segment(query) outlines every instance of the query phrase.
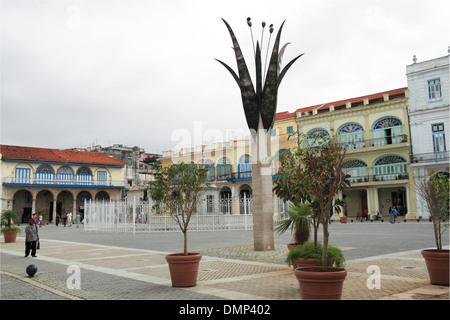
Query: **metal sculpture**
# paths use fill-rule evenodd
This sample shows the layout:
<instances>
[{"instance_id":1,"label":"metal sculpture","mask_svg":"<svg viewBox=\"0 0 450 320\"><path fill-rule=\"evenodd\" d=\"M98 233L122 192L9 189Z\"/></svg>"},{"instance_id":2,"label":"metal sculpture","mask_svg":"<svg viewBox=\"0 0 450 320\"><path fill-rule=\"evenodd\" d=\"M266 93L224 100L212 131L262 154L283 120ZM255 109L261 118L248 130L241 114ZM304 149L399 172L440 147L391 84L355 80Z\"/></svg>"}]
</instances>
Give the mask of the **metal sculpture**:
<instances>
[{"instance_id":1,"label":"metal sculpture","mask_svg":"<svg viewBox=\"0 0 450 320\"><path fill-rule=\"evenodd\" d=\"M279 51L281 33L284 23L282 23L277 35L271 54L268 68L262 69L261 47L258 41L255 48L253 40L252 23L249 17L247 22L251 32L254 52L256 72L256 89L253 83L240 47L235 35L228 23L222 18L230 34L237 62L238 70L238 75L225 62L215 59L229 71L239 86L246 120L251 133L252 141L252 178L253 200L253 215L254 249L258 251L274 250L273 223L272 176L270 163L271 145L270 132L274 123L277 108L278 88L287 71L295 61L304 54L298 56L292 60L280 71L282 57L288 42ZM269 51L270 41L269 36L269 43L267 47L266 63ZM270 24L269 31L271 36L274 27ZM265 21L262 24L264 36ZM260 41L262 47L263 36Z\"/></svg>"},{"instance_id":2,"label":"metal sculpture","mask_svg":"<svg viewBox=\"0 0 450 320\"><path fill-rule=\"evenodd\" d=\"M239 76L225 63L217 59L232 75L240 88L243 106L248 126L254 136L258 129L262 129L259 125L260 116L261 117L263 129L269 130L273 127L277 105L278 88L283 78L290 67L302 54L291 60L280 73L280 67L283 54L286 47L289 43L285 44L280 51L279 49L281 33L284 23L283 22L278 32L273 48L268 68L265 77L265 82L262 68L261 49L258 41L254 50L255 55L256 77L256 90L253 84L244 58L241 49L234 33L229 24L222 18L231 36L237 62ZM247 23L251 29L252 23L249 17ZM271 35L273 31L273 26L271 25L269 31ZM265 21L261 25L265 28Z\"/></svg>"}]
</instances>

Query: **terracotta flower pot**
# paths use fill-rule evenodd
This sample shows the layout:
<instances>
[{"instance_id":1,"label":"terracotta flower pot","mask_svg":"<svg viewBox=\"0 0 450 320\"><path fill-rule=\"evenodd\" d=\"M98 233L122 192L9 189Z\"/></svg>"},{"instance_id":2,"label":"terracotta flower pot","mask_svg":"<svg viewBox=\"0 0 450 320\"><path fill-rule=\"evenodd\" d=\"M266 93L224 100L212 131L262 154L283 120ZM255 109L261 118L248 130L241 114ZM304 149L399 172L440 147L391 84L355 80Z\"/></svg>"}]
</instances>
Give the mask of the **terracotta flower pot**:
<instances>
[{"instance_id":1,"label":"terracotta flower pot","mask_svg":"<svg viewBox=\"0 0 450 320\"><path fill-rule=\"evenodd\" d=\"M344 269L340 268L328 267L325 272L320 265L316 267L303 267L295 269L295 274L299 284L302 299L333 299L337 300L341 299L343 287L343 283L348 272Z\"/></svg>"},{"instance_id":2,"label":"terracotta flower pot","mask_svg":"<svg viewBox=\"0 0 450 320\"><path fill-rule=\"evenodd\" d=\"M294 269L301 267L304 267L317 266L317 262L320 260L316 258L297 258L299 259L295 259L293 262Z\"/></svg>"},{"instance_id":3,"label":"terracotta flower pot","mask_svg":"<svg viewBox=\"0 0 450 320\"><path fill-rule=\"evenodd\" d=\"M201 253L188 253L188 256L181 253L175 253L166 255L166 260L168 263L173 287L188 287L195 286L197 282L198 271L199 267L199 263L202 257Z\"/></svg>"},{"instance_id":4,"label":"terracotta flower pot","mask_svg":"<svg viewBox=\"0 0 450 320\"><path fill-rule=\"evenodd\" d=\"M425 260L431 284L436 285L444 285L449 286L449 250L438 251L435 249L426 249L421 251L422 255Z\"/></svg>"},{"instance_id":5,"label":"terracotta flower pot","mask_svg":"<svg viewBox=\"0 0 450 320\"><path fill-rule=\"evenodd\" d=\"M5 243L11 243L16 242L16 238L18 233L18 231L5 231L4 233L3 231Z\"/></svg>"}]
</instances>

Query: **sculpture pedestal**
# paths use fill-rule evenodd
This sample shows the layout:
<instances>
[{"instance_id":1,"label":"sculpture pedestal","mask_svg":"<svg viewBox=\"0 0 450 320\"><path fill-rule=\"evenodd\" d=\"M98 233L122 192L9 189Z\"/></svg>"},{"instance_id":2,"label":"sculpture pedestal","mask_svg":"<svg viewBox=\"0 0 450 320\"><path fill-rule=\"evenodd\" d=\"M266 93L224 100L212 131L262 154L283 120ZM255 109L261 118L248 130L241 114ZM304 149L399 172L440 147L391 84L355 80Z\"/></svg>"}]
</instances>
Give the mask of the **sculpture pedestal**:
<instances>
[{"instance_id":1,"label":"sculpture pedestal","mask_svg":"<svg viewBox=\"0 0 450 320\"><path fill-rule=\"evenodd\" d=\"M273 187L272 176L272 169L270 163L268 164L257 163L252 165L252 184L253 206L253 221L254 243L254 251L261 251L274 250L273 214L273 204L272 191Z\"/></svg>"}]
</instances>

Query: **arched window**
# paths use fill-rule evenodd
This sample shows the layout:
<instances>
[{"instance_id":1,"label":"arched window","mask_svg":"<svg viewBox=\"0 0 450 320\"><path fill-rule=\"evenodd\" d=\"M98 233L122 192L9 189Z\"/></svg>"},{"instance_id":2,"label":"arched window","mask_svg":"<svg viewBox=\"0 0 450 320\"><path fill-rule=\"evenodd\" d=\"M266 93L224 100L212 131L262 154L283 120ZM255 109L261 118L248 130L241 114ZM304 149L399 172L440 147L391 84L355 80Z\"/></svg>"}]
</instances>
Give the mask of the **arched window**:
<instances>
[{"instance_id":1,"label":"arched window","mask_svg":"<svg viewBox=\"0 0 450 320\"><path fill-rule=\"evenodd\" d=\"M251 178L252 167L251 162L251 156L248 154L244 154L240 156L238 166L238 178Z\"/></svg>"},{"instance_id":2,"label":"arched window","mask_svg":"<svg viewBox=\"0 0 450 320\"><path fill-rule=\"evenodd\" d=\"M73 178L74 180L74 173L72 169L68 166L63 166L59 168L57 172L57 183L60 184L72 184L74 183Z\"/></svg>"},{"instance_id":3,"label":"arched window","mask_svg":"<svg viewBox=\"0 0 450 320\"><path fill-rule=\"evenodd\" d=\"M307 146L314 146L321 142L329 136L329 132L324 129L320 128L316 128L308 132L306 136L306 140Z\"/></svg>"},{"instance_id":4,"label":"arched window","mask_svg":"<svg viewBox=\"0 0 450 320\"><path fill-rule=\"evenodd\" d=\"M92 170L87 167L81 167L77 170L76 177L76 183L79 185L88 185L92 184Z\"/></svg>"},{"instance_id":5,"label":"arched window","mask_svg":"<svg viewBox=\"0 0 450 320\"><path fill-rule=\"evenodd\" d=\"M362 126L356 123L348 123L338 128L338 136L339 142L343 148L349 149L362 148L364 147L364 131Z\"/></svg>"},{"instance_id":6,"label":"arched window","mask_svg":"<svg viewBox=\"0 0 450 320\"><path fill-rule=\"evenodd\" d=\"M388 155L378 158L374 163L374 178L381 180L389 180L404 179L408 177L408 168L406 159L401 156L395 155Z\"/></svg>"},{"instance_id":7,"label":"arched window","mask_svg":"<svg viewBox=\"0 0 450 320\"><path fill-rule=\"evenodd\" d=\"M342 166L342 171L351 176L348 178L351 183L368 181L368 167L366 163L364 161L356 159L349 159L344 162Z\"/></svg>"},{"instance_id":8,"label":"arched window","mask_svg":"<svg viewBox=\"0 0 450 320\"><path fill-rule=\"evenodd\" d=\"M35 179L37 184L45 184L54 183L54 177L55 175L54 170L51 166L47 164L42 164L44 165L41 165L37 168L36 173Z\"/></svg>"},{"instance_id":9,"label":"arched window","mask_svg":"<svg viewBox=\"0 0 450 320\"><path fill-rule=\"evenodd\" d=\"M383 145L400 143L404 141L403 128L402 122L398 118L392 117L386 117L377 121L373 126L373 146L381 146Z\"/></svg>"}]
</instances>

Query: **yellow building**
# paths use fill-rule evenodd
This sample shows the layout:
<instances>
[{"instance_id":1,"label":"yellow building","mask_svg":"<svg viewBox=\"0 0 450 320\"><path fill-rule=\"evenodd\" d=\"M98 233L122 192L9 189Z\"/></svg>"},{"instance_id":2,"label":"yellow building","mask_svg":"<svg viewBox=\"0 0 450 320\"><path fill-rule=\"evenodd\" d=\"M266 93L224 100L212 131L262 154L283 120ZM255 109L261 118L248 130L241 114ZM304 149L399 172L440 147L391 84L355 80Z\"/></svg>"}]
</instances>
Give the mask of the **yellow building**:
<instances>
[{"instance_id":1,"label":"yellow building","mask_svg":"<svg viewBox=\"0 0 450 320\"><path fill-rule=\"evenodd\" d=\"M415 188L413 174L410 164L410 154L411 150L408 111L409 92L407 88L393 90L356 98L334 102L296 110L296 120L299 132L306 135L307 141L319 132L325 135L333 133L338 135L341 146L347 149L344 170L350 175L351 187L343 193L343 197L348 199L348 217L354 217L367 211L372 216L379 212L386 219L389 215L389 207L395 206L401 215L408 219L416 217L416 209Z\"/></svg>"},{"instance_id":2,"label":"yellow building","mask_svg":"<svg viewBox=\"0 0 450 320\"><path fill-rule=\"evenodd\" d=\"M84 201L92 199L116 200L121 199L124 188L124 167L126 163L100 153L16 146L0 145L0 176L2 180L1 199L1 210L15 209L21 222L27 222L33 213L46 215L47 221L55 222L55 217L71 212L73 220L78 212L83 214Z\"/></svg>"},{"instance_id":3,"label":"yellow building","mask_svg":"<svg viewBox=\"0 0 450 320\"><path fill-rule=\"evenodd\" d=\"M277 172L278 154L283 150L297 146L297 132L306 135L308 142L317 133L328 135L333 132L338 134L343 147L347 149L346 161L343 169L351 175L351 187L341 195L348 200L347 213L350 218L363 213L366 209L370 215L375 215L377 211L387 219L390 206L397 206L401 214L408 218L415 218L416 212L414 181L409 164L410 158L410 151L408 115L408 100L409 92L407 88L403 88L370 95L298 109L292 113L286 112L277 113L271 134L273 174ZM216 200L230 199L232 205L220 205L222 212L237 213L245 213L252 209L241 202L252 195L251 159L250 144L249 140L237 140L205 146L197 146L191 149L163 152L162 165L166 166L176 162L204 163L210 165L209 177L211 185L207 192L208 201L211 201L211 209ZM280 202L274 198L275 213L280 211Z\"/></svg>"}]
</instances>

